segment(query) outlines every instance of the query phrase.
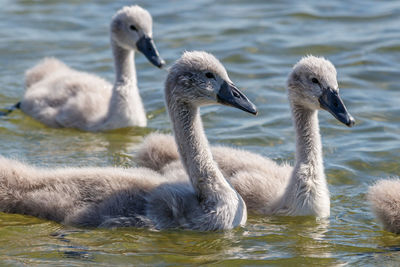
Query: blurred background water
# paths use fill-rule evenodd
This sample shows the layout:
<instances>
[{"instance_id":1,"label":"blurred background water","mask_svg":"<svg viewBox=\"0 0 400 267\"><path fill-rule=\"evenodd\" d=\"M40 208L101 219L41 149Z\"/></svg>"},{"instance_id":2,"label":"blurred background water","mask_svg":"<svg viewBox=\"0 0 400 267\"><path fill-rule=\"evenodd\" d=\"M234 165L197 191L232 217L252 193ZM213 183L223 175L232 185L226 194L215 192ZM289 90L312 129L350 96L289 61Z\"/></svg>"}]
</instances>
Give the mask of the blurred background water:
<instances>
[{"instance_id":1,"label":"blurred background water","mask_svg":"<svg viewBox=\"0 0 400 267\"><path fill-rule=\"evenodd\" d=\"M77 229L27 216L0 213L0 265L54 265L85 266L95 264L100 266L209 264L214 265L333 265L397 265L400 259L400 237L381 230L367 206L365 194L369 186L379 178L400 175L400 1L349 0L327 1L198 0L194 1L172 0L133 1L79 0L0 0L0 107L10 106L18 101L24 93L24 71L46 56L55 56L75 68L97 74L111 81L114 77L108 32L109 19L122 6L136 3L149 10L154 19L154 38L161 54L169 65L185 50L206 50L216 55L224 64L233 80L259 107L257 118L227 107L208 107L203 109L203 120L210 143L233 145L266 155L276 160L293 162L295 143L285 87L286 78L293 64L306 54L325 56L336 65L342 97L349 110L356 119L356 127L349 129L339 123L327 112L319 112L325 164L332 201L330 218L324 222L308 218L262 217L250 216L246 227L227 232L203 233L184 231L154 231L131 229L106 230L102 229ZM171 132L163 101L163 82L167 73L150 65L142 54L136 57L139 86L149 120L147 129L134 128L102 133L87 133L74 130L47 128L18 111L0 120L0 154L40 166L134 166L132 158L138 145L145 135L152 131Z\"/></svg>"}]
</instances>

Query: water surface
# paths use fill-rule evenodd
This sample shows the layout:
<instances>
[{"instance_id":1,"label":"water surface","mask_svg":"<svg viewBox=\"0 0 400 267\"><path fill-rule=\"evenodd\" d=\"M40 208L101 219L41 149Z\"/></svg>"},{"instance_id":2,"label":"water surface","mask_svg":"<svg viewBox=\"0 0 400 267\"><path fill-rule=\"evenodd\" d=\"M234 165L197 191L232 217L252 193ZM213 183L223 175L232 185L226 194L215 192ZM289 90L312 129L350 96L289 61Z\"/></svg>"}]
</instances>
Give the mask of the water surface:
<instances>
[{"instance_id":1,"label":"water surface","mask_svg":"<svg viewBox=\"0 0 400 267\"><path fill-rule=\"evenodd\" d=\"M294 63L306 54L323 55L336 64L342 96L349 110L356 119L356 126L350 129L340 124L328 113L320 112L320 119L325 165L332 200L330 219L322 221L306 218L295 218L250 216L246 227L227 232L203 233L184 231L154 231L131 229L106 230L102 229L77 229L27 216L0 213L0 265L42 265L99 266L208 264L215 265L333 265L396 265L400 259L400 237L381 230L367 206L365 195L369 185L380 178L400 175L400 29L400 3L396 1L256 1L210 1L165 1L136 1L152 13L154 20L154 38L161 54L170 65L185 50L205 50L213 53L224 63L232 79L259 107L259 116L255 117L227 107L208 107L203 110L204 125L211 144L233 145L268 156L276 160L294 162L294 136L285 88L286 77ZM55 56L75 68L94 73L112 81L114 76L108 33L108 24L115 11L132 1L111 1L0 0L0 107L12 106L24 93L24 71L46 56ZM132 128L98 134L47 128L18 111L0 120L1 155L41 166L135 166L131 160L140 141L151 131L170 132L170 125L164 108L162 87L167 72L153 68L142 55L136 55L140 91L149 119L147 129Z\"/></svg>"}]
</instances>

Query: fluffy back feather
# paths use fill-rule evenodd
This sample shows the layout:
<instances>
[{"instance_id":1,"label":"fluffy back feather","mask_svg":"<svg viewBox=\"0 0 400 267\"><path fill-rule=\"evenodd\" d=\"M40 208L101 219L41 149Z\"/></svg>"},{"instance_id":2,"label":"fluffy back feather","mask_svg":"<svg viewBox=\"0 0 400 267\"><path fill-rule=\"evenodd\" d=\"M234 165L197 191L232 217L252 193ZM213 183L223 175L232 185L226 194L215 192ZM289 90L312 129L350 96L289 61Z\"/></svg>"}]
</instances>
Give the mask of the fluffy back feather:
<instances>
[{"instance_id":1,"label":"fluffy back feather","mask_svg":"<svg viewBox=\"0 0 400 267\"><path fill-rule=\"evenodd\" d=\"M400 233L400 179L398 178L396 179L380 180L374 185L370 187L367 197L370 203L372 209L378 219L383 225L386 230L396 233Z\"/></svg>"},{"instance_id":2,"label":"fluffy back feather","mask_svg":"<svg viewBox=\"0 0 400 267\"><path fill-rule=\"evenodd\" d=\"M67 65L55 58L49 57L51 58L44 58L37 66L26 71L25 76L25 87L28 88L34 84L37 83L43 79L48 75L59 70L66 69L64 70L69 69Z\"/></svg>"}]
</instances>

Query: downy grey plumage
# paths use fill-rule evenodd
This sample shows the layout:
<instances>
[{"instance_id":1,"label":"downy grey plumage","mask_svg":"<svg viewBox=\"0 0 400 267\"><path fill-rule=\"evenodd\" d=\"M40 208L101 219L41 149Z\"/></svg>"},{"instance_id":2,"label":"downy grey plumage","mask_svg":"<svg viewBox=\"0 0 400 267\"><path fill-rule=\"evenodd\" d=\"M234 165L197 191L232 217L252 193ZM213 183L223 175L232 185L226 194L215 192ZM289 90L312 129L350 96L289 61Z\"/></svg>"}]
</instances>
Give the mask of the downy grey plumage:
<instances>
[{"instance_id":1,"label":"downy grey plumage","mask_svg":"<svg viewBox=\"0 0 400 267\"><path fill-rule=\"evenodd\" d=\"M397 178L387 179L378 181L372 186L370 188L367 195L368 200L373 211L378 220L378 221L382 223L384 229L394 233L400 234L400 180L397 176Z\"/></svg>"},{"instance_id":2,"label":"downy grey plumage","mask_svg":"<svg viewBox=\"0 0 400 267\"><path fill-rule=\"evenodd\" d=\"M332 63L323 58L308 56L300 60L294 67L287 80L288 94L296 135L296 158L294 168L286 164L279 165L270 159L254 153L244 150L220 146L213 147L212 151L214 158L225 177L229 180L245 201L249 211L261 214L270 215L274 214L295 216L308 215L319 217L327 217L330 213L330 198L324 171L318 120L318 110L324 109L330 112L340 121L350 127L354 124L354 120L348 112L340 98L336 75L336 70ZM139 166L144 166L165 174L172 170L176 173L180 163L176 147L171 136L155 133L146 138L136 157Z\"/></svg>"},{"instance_id":3,"label":"downy grey plumage","mask_svg":"<svg viewBox=\"0 0 400 267\"><path fill-rule=\"evenodd\" d=\"M226 180L213 160L203 128L199 112L199 106L219 103L236 107L255 114L257 109L231 82L222 64L213 56L204 52L186 52L170 69L165 86L166 104L172 122L176 140L185 166L186 175L183 180L179 170L175 175L172 171L165 177L149 169L143 168L128 169L116 168L75 168L43 169L32 167L16 161L0 158L0 211L32 215L75 226L110 227L132 226L139 227L151 227L156 229L177 228L200 230L204 231L229 229L245 224L247 217L246 205L240 196Z\"/></svg>"},{"instance_id":4,"label":"downy grey plumage","mask_svg":"<svg viewBox=\"0 0 400 267\"><path fill-rule=\"evenodd\" d=\"M95 75L74 70L55 58L46 58L26 72L26 92L19 106L22 111L48 126L53 127L75 128L87 131L101 131L133 126L146 126L147 120L137 85L136 71L134 61L135 50L142 52L152 64L160 67L165 63L159 56L152 39L152 18L148 11L138 6L129 6L121 9L114 16L110 25L111 44L114 58L116 76L114 85Z\"/></svg>"}]
</instances>

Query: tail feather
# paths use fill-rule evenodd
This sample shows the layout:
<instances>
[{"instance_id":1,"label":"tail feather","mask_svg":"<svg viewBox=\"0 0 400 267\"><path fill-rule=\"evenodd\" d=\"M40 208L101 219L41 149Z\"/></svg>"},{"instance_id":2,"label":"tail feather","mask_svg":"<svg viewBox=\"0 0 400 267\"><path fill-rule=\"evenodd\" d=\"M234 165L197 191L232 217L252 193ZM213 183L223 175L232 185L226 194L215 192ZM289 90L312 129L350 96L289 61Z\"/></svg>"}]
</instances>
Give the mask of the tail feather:
<instances>
[{"instance_id":1,"label":"tail feather","mask_svg":"<svg viewBox=\"0 0 400 267\"><path fill-rule=\"evenodd\" d=\"M0 111L0 117L2 116L6 116L13 112L16 109L20 109L21 103L21 101L19 101L19 102L8 108L5 108L4 111Z\"/></svg>"}]
</instances>

